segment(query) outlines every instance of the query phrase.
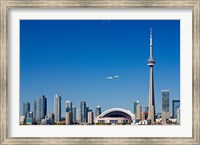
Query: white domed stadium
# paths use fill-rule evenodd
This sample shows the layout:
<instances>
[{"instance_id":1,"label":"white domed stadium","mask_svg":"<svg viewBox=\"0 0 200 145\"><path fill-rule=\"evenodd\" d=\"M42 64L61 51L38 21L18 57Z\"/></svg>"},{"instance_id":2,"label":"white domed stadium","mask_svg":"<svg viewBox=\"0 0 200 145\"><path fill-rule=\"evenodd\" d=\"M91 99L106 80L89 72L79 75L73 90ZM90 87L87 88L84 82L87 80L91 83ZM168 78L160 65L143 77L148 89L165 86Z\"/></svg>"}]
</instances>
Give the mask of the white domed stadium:
<instances>
[{"instance_id":1,"label":"white domed stadium","mask_svg":"<svg viewBox=\"0 0 200 145\"><path fill-rule=\"evenodd\" d=\"M110 109L109 109L104 112L98 116L94 119L94 122L97 126L98 124L101 125L116 125L131 124L135 122L135 116L131 111L120 108L112 108Z\"/></svg>"}]
</instances>

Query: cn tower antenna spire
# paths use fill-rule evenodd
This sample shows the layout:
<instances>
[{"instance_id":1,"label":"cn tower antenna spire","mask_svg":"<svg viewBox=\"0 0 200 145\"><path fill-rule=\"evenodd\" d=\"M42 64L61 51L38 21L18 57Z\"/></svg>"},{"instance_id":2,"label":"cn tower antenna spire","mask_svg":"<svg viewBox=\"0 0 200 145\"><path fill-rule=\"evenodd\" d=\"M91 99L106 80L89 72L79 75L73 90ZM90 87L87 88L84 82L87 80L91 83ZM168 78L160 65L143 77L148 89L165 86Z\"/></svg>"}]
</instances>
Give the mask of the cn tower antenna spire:
<instances>
[{"instance_id":1,"label":"cn tower antenna spire","mask_svg":"<svg viewBox=\"0 0 200 145\"><path fill-rule=\"evenodd\" d=\"M153 43L152 45L152 38L153 40L152 35L152 27L150 27L150 59L154 60L153 59L153 49L152 51L153 47L152 49L153 45L152 47Z\"/></svg>"},{"instance_id":2,"label":"cn tower antenna spire","mask_svg":"<svg viewBox=\"0 0 200 145\"><path fill-rule=\"evenodd\" d=\"M152 45L152 27L150 27L150 45Z\"/></svg>"}]
</instances>

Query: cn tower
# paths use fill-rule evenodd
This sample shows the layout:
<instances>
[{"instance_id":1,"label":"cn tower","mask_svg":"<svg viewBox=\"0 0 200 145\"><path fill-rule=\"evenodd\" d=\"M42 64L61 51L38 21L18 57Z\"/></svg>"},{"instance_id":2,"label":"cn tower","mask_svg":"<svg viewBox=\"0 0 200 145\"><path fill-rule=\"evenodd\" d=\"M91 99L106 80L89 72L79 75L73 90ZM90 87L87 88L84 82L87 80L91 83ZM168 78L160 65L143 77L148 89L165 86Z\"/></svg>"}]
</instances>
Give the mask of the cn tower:
<instances>
[{"instance_id":1,"label":"cn tower","mask_svg":"<svg viewBox=\"0 0 200 145\"><path fill-rule=\"evenodd\" d=\"M151 124L153 124L155 121L155 108L154 93L154 86L153 71L153 67L155 64L155 60L153 58L153 52L152 48L153 50L152 43L152 28L150 28L150 56L148 60L148 65L150 68L149 86L149 105L148 116L148 120L151 120Z\"/></svg>"}]
</instances>

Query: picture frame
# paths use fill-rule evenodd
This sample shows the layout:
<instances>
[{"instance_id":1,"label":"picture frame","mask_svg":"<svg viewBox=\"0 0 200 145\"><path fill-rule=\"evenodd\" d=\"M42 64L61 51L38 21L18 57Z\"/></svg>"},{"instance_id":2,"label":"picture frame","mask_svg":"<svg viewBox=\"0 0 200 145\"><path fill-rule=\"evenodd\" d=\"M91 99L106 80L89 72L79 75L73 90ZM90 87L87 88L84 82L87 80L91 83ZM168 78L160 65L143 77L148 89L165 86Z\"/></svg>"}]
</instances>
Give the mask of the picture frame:
<instances>
[{"instance_id":1,"label":"picture frame","mask_svg":"<svg viewBox=\"0 0 200 145\"><path fill-rule=\"evenodd\" d=\"M0 91L1 95L0 100L0 138L0 144L61 144L126 144L200 144L200 126L199 122L200 118L199 114L200 110L199 87L200 82L199 73L200 67L199 63L200 59L200 36L199 38L200 31L199 27L200 19L200 4L199 0L186 1L184 0L169 1L167 0L161 1L147 0L141 1L137 0L133 1L129 0L120 0L110 1L106 0L100 1L84 1L80 0L74 1L65 0L65 1L60 0L56 1L52 0L48 1L35 1L27 0L28 1L19 0L13 1L9 0L1 1L1 18L0 23L1 27L0 32L1 33L0 56L1 69L0 74ZM193 112L192 125L192 137L120 137L116 138L112 137L66 137L68 138L60 137L34 137L26 138L28 137L10 138L8 135L8 109L9 111L8 98L9 93L8 89L9 85L8 79L9 63L8 46L9 48L8 37L8 19L9 9L16 8L79 8L77 7L86 8L84 7L99 8L152 8L191 8L193 17L193 30L192 34L193 38L192 75L192 108Z\"/></svg>"}]
</instances>

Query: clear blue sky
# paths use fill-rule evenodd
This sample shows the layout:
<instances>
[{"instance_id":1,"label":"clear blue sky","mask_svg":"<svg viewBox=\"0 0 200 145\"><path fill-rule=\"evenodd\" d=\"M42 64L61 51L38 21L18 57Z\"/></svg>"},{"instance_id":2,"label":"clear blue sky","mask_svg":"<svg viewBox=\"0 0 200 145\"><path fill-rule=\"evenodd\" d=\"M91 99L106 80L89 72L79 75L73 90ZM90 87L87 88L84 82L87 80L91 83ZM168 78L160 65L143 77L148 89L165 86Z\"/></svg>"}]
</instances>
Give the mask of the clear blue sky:
<instances>
[{"instance_id":1,"label":"clear blue sky","mask_svg":"<svg viewBox=\"0 0 200 145\"><path fill-rule=\"evenodd\" d=\"M170 89L170 111L171 109L171 99L179 99L180 93L180 21L178 20L86 20L21 20L20 23L20 111L22 115L23 100L31 102L31 111L33 100L44 94L47 98L48 108L48 112L53 112L53 98L56 93L62 97L62 116L64 116L65 110L65 101L69 100L73 102L73 106L79 108L80 102L84 100L93 111L97 105L101 106L103 111L110 108L119 107L133 111L133 102L139 100L143 108L148 105L149 69L147 62L149 55L149 36L150 26L153 30L153 55L156 62L154 69L154 80L155 96L156 112L161 112L162 100L161 89ZM106 76L119 75L119 78L107 81Z\"/></svg>"}]
</instances>

